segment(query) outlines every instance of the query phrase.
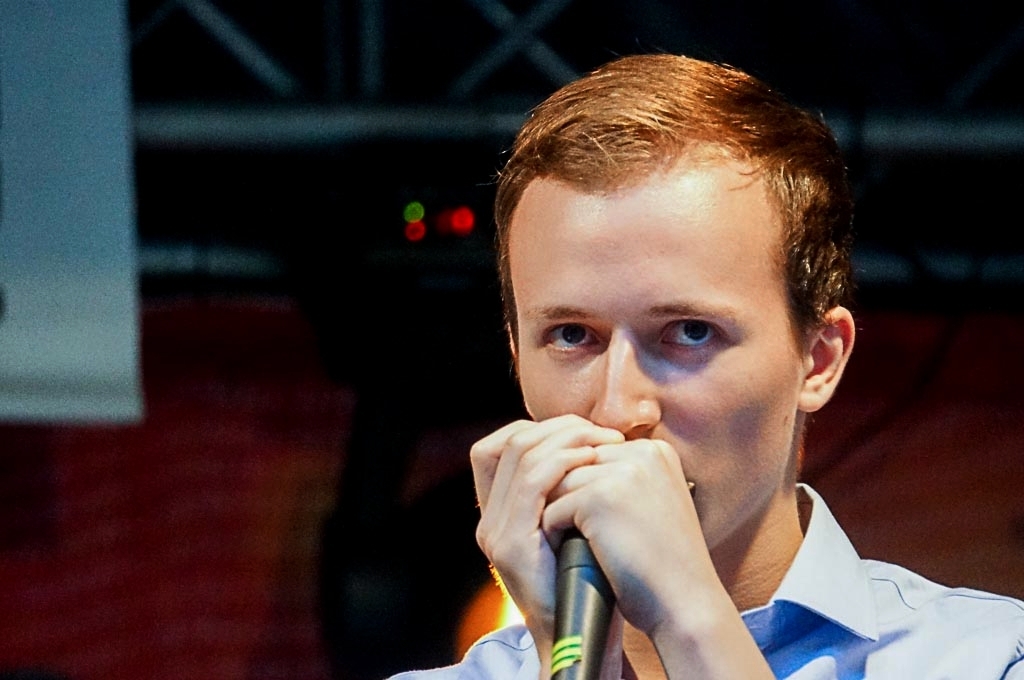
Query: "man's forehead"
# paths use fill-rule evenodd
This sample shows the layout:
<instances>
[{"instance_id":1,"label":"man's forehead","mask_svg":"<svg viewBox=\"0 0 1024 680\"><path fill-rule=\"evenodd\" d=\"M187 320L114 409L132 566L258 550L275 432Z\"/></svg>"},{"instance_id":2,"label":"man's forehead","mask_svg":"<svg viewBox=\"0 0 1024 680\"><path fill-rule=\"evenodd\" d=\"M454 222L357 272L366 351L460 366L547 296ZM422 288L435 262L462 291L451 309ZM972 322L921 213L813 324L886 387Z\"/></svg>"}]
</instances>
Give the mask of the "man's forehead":
<instances>
[{"instance_id":1,"label":"man's forehead","mask_svg":"<svg viewBox=\"0 0 1024 680\"><path fill-rule=\"evenodd\" d=\"M669 209L685 210L712 200L728 200L732 192L751 194L744 190L753 189L767 212L768 220L761 220L769 230L780 236L782 223L776 201L765 179L764 174L749 162L720 156L685 157L668 166L637 174L618 182L597 185L566 179L552 175L535 178L525 187L505 233L506 245L515 240L521 230L515 227L528 220L535 229L560 218L570 217L584 224L593 216L615 203L631 200L637 214L651 205L665 206L663 196L677 194L679 199L668 202ZM630 228L634 220L622 220L623 227Z\"/></svg>"},{"instance_id":2,"label":"man's forehead","mask_svg":"<svg viewBox=\"0 0 1024 680\"><path fill-rule=\"evenodd\" d=\"M719 157L715 161L689 159L659 173L648 175L640 185L612 193L588 193L559 180L550 178L537 179L528 189L512 224L507 255L509 283L514 285L519 318L557 316L551 309L586 298L554 299L555 290L571 283L581 295L588 289L597 295L594 276L612 279L620 289L644 290L644 304L680 305L687 282L706 286L699 296L690 296L690 302L707 302L706 294L736 278L738 266L751 275L757 270L768 273L758 288L785 289L780 220L761 173L752 171L750 164ZM529 309L521 307L522 284L529 284ZM636 287L645 281L646 289Z\"/></svg>"}]
</instances>

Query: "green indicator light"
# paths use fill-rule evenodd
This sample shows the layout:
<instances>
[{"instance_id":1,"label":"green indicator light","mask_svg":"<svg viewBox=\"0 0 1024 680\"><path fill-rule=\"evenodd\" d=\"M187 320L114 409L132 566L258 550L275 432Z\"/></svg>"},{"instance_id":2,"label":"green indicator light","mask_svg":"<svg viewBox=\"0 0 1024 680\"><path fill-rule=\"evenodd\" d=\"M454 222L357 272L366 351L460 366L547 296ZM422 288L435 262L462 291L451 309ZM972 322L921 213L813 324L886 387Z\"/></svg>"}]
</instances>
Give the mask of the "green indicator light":
<instances>
[{"instance_id":1,"label":"green indicator light","mask_svg":"<svg viewBox=\"0 0 1024 680\"><path fill-rule=\"evenodd\" d=\"M403 216L406 222L411 223L421 221L425 215L425 209L422 203L418 201L412 201L406 205L403 211Z\"/></svg>"}]
</instances>

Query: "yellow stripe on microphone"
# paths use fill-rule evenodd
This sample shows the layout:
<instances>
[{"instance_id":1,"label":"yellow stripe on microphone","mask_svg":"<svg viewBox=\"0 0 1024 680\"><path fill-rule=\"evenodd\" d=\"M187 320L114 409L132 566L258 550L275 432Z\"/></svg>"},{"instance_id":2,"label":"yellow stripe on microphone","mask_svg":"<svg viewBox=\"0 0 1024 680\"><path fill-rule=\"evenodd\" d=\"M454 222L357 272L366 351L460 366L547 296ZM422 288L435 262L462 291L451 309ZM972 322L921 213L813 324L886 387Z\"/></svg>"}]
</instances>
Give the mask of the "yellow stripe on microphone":
<instances>
[{"instance_id":1,"label":"yellow stripe on microphone","mask_svg":"<svg viewBox=\"0 0 1024 680\"><path fill-rule=\"evenodd\" d=\"M559 640L553 645L552 652L552 665L551 672L552 674L569 667L578 662L582 659L582 636L577 635L563 638Z\"/></svg>"}]
</instances>

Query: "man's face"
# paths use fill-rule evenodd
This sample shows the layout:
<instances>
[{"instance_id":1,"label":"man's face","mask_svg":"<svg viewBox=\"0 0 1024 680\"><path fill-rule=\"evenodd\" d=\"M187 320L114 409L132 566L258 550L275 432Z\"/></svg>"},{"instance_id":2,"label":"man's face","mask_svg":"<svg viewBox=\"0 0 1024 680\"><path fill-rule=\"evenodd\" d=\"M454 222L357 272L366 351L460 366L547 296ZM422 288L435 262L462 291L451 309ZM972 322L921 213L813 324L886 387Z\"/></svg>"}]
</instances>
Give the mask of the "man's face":
<instances>
[{"instance_id":1,"label":"man's face","mask_svg":"<svg viewBox=\"0 0 1024 680\"><path fill-rule=\"evenodd\" d=\"M666 440L678 451L686 477L696 483L695 501L709 549L744 551L756 535L764 534L792 494L798 433L807 405L805 379L813 367L812 353L792 330L784 282L776 263L781 231L760 179L740 163L722 162L683 165L649 178L638 186L608 194L585 194L553 180L539 179L528 186L512 218L509 246L510 268L518 321L517 364L526 406L536 420L572 412L627 435Z\"/></svg>"}]
</instances>

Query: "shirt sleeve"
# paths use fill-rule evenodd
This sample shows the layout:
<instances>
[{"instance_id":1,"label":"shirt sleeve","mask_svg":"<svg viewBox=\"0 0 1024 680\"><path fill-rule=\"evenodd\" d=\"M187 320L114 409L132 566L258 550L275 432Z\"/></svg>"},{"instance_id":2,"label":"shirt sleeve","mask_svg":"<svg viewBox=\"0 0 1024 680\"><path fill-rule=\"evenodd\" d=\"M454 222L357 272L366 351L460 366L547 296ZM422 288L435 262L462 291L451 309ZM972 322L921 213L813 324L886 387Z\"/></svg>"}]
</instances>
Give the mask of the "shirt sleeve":
<instances>
[{"instance_id":1,"label":"shirt sleeve","mask_svg":"<svg viewBox=\"0 0 1024 680\"><path fill-rule=\"evenodd\" d=\"M484 636L473 645L459 663L452 666L428 670L406 672L393 676L388 680L536 680L540 672L539 660L532 639L524 625L517 625L504 628Z\"/></svg>"}]
</instances>

